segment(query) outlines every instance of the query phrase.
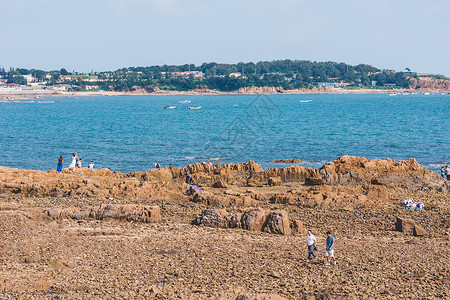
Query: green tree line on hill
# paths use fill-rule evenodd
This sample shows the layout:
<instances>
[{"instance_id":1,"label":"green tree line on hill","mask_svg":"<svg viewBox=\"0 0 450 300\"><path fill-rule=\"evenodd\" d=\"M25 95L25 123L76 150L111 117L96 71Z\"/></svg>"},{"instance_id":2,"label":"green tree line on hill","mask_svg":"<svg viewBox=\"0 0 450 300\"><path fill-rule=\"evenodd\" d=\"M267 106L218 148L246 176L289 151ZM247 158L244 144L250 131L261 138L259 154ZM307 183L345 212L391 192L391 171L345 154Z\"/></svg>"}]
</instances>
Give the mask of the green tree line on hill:
<instances>
[{"instance_id":1,"label":"green tree line on hill","mask_svg":"<svg viewBox=\"0 0 450 300\"><path fill-rule=\"evenodd\" d=\"M245 87L280 87L287 90L301 88L309 88L315 85L323 85L323 83L340 84L362 87L382 87L388 85L405 88L411 85L410 77L417 77L417 74L409 71L403 72L396 72L388 70L382 70L367 64L352 65L334 62L315 62L303 60L276 60L270 61L231 64L215 63L204 63L198 66L193 64L122 68L115 71L105 72L96 72L85 74L71 73L64 69L49 72L33 69L11 69L7 71L0 67L0 76L8 78L8 82L23 83L23 75L34 75L38 81L46 81L48 85L57 83L61 75L70 75L72 79L64 82L74 86L78 89L82 90L89 86L95 86L102 90L128 91L136 88L186 91L197 89L207 89L223 91L233 91ZM174 72L186 72L188 71L202 72L198 75L174 74Z\"/></svg>"}]
</instances>

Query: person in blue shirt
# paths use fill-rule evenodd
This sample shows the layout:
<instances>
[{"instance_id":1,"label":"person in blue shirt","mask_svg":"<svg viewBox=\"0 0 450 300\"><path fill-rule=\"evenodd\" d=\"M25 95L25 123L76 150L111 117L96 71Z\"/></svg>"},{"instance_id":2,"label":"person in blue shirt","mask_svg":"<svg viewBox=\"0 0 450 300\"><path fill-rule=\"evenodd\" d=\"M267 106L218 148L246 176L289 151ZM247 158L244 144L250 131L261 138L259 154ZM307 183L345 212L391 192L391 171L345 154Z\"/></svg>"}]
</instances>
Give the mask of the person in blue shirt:
<instances>
[{"instance_id":1,"label":"person in blue shirt","mask_svg":"<svg viewBox=\"0 0 450 300\"><path fill-rule=\"evenodd\" d=\"M59 159L58 158L57 172L61 173L62 172L63 162L63 158L61 155Z\"/></svg>"},{"instance_id":2,"label":"person in blue shirt","mask_svg":"<svg viewBox=\"0 0 450 300\"><path fill-rule=\"evenodd\" d=\"M336 266L336 260L334 254L334 248L335 240L330 231L329 231L325 234L327 234L326 245L326 249L325 253L326 259L326 265L330 265L331 258L333 258L333 261Z\"/></svg>"}]
</instances>

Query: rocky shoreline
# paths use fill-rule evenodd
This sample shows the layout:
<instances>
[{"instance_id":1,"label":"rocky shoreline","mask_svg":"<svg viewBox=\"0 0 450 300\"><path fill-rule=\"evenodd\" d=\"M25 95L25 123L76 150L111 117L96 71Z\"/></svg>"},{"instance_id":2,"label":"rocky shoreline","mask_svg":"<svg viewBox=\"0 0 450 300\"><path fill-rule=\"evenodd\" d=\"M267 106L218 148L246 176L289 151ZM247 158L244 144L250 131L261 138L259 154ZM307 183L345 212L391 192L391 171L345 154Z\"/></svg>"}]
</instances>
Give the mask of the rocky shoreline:
<instances>
[{"instance_id":1,"label":"rocky shoreline","mask_svg":"<svg viewBox=\"0 0 450 300\"><path fill-rule=\"evenodd\" d=\"M440 86L431 85L428 87L417 88L381 89L372 89L364 88L352 89L332 88L314 87L310 89L303 89L285 90L275 87L260 87L242 88L236 91L225 92L221 91L204 89L197 89L190 91L173 91L159 90L152 92L148 92L143 89L136 89L132 91L124 91L120 92L114 91L97 91L67 92L63 91L59 92L55 92L43 90L2 91L0 91L0 102L11 102L25 100L30 100L36 97L80 97L103 96L124 96L171 95L261 95L287 94L294 95L329 94L379 94L402 93L450 93L450 85Z\"/></svg>"},{"instance_id":2,"label":"rocky shoreline","mask_svg":"<svg viewBox=\"0 0 450 300\"><path fill-rule=\"evenodd\" d=\"M200 163L187 166L193 179L203 192L185 193L189 189L184 168L153 170L142 172L121 173L108 170L66 169L60 174L53 170L47 172L0 167L0 261L5 267L0 270L0 297L23 298L36 297L69 298L224 299L328 299L373 298L381 299L416 298L432 299L449 297L450 256L448 249L450 238L450 184L437 174L419 165L415 160L399 161L344 156L317 169L296 165L266 170L254 162L223 165ZM326 230L331 230L336 239L337 266L326 266L322 262ZM312 229L318 240L319 260L307 264L305 229ZM404 210L401 203L408 198L425 203L425 211Z\"/></svg>"}]
</instances>

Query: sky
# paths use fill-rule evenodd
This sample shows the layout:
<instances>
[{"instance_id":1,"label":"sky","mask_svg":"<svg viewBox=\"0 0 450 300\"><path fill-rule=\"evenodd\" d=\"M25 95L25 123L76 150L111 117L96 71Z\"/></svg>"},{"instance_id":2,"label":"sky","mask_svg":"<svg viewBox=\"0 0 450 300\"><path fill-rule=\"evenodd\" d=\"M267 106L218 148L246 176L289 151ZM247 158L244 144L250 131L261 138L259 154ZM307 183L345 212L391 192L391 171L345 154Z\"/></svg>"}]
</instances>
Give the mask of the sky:
<instances>
[{"instance_id":1,"label":"sky","mask_svg":"<svg viewBox=\"0 0 450 300\"><path fill-rule=\"evenodd\" d=\"M80 72L115 70L122 67L193 63L198 65L204 62L232 63L282 59L343 62L354 65L364 63L383 69L393 69L399 71L409 68L414 72L450 75L450 0L215 0L73 0L69 1L43 0L0 0L0 12L2 28L0 36L0 66L5 67L51 70L63 68Z\"/></svg>"}]
</instances>

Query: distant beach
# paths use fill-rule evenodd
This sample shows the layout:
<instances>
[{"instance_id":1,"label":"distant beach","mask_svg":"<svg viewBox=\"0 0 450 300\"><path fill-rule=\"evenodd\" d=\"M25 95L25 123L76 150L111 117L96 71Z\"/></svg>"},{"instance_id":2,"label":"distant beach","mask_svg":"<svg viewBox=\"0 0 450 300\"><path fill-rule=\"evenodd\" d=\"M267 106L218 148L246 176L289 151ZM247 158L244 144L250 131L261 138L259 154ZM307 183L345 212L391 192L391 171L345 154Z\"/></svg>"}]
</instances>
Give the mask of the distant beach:
<instances>
[{"instance_id":1,"label":"distant beach","mask_svg":"<svg viewBox=\"0 0 450 300\"><path fill-rule=\"evenodd\" d=\"M354 89L332 88L315 87L310 89L281 90L274 87L253 87L227 92L214 90L200 89L189 91L175 91L159 90L151 93L141 90L127 92L109 91L85 91L75 92L39 90L22 90L4 91L0 90L0 102L7 102L12 101L25 100L42 97L80 97L103 96L123 96L168 95L256 95L260 94L265 95L274 95L285 94L290 95L319 94L364 94L419 93L431 93L435 94L442 93L450 93L450 90L434 89L429 88L419 89L376 89L360 88Z\"/></svg>"}]
</instances>

